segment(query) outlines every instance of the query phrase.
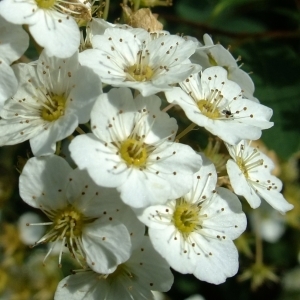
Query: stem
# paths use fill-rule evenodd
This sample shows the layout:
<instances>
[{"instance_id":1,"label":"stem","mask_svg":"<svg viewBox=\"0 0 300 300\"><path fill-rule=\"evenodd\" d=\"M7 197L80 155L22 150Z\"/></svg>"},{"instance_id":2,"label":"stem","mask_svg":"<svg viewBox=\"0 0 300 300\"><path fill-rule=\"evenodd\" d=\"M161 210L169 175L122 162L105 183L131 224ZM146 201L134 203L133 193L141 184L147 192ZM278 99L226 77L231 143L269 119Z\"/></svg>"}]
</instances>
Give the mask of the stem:
<instances>
[{"instance_id":1,"label":"stem","mask_svg":"<svg viewBox=\"0 0 300 300\"><path fill-rule=\"evenodd\" d=\"M91 131L91 127L89 122L84 124L83 125L90 131Z\"/></svg>"},{"instance_id":2,"label":"stem","mask_svg":"<svg viewBox=\"0 0 300 300\"><path fill-rule=\"evenodd\" d=\"M61 141L58 141L56 144L56 149L55 154L58 155L60 154L61 148Z\"/></svg>"},{"instance_id":3,"label":"stem","mask_svg":"<svg viewBox=\"0 0 300 300\"><path fill-rule=\"evenodd\" d=\"M134 3L134 8L133 9L135 13L139 8L140 6L140 0L135 0Z\"/></svg>"},{"instance_id":4,"label":"stem","mask_svg":"<svg viewBox=\"0 0 300 300\"><path fill-rule=\"evenodd\" d=\"M255 241L256 247L255 264L257 265L262 265L263 263L263 251L262 240L261 235L259 230L260 224L260 216L256 211L252 212L254 213L255 227L254 229L255 233Z\"/></svg>"},{"instance_id":5,"label":"stem","mask_svg":"<svg viewBox=\"0 0 300 300\"><path fill-rule=\"evenodd\" d=\"M175 106L177 105L175 104L171 104L173 103L170 104L163 109L162 112L166 112Z\"/></svg>"},{"instance_id":6,"label":"stem","mask_svg":"<svg viewBox=\"0 0 300 300\"><path fill-rule=\"evenodd\" d=\"M105 3L105 5L103 13L103 19L106 20L107 20L110 3L110 0L106 0Z\"/></svg>"},{"instance_id":7,"label":"stem","mask_svg":"<svg viewBox=\"0 0 300 300\"><path fill-rule=\"evenodd\" d=\"M178 141L184 136L191 131L197 126L195 123L191 123L190 125L179 134L177 135L175 139L177 141L178 139Z\"/></svg>"},{"instance_id":8,"label":"stem","mask_svg":"<svg viewBox=\"0 0 300 300\"><path fill-rule=\"evenodd\" d=\"M77 126L76 131L81 134L85 134L85 133L79 126L78 128Z\"/></svg>"}]
</instances>

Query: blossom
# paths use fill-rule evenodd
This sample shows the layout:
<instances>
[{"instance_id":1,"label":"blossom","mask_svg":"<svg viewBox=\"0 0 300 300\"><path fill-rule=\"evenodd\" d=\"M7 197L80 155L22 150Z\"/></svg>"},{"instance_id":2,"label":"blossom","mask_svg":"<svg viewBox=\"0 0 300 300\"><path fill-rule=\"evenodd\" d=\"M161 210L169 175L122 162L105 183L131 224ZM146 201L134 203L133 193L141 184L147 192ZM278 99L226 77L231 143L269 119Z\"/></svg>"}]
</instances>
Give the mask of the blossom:
<instances>
[{"instance_id":1,"label":"blossom","mask_svg":"<svg viewBox=\"0 0 300 300\"><path fill-rule=\"evenodd\" d=\"M214 165L202 155L203 164L199 171L193 175L193 187L187 194L179 198L170 200L164 205L156 205L137 211L140 220L146 224L149 228L148 232L152 243L155 249L165 258L172 268L184 274L189 273L194 274L198 279L206 281L210 283L219 284L225 281L227 277L235 275L238 269L238 252L232 240L238 237L246 228L246 218L241 206L239 199L230 191L224 188L216 187L217 177L216 171Z\"/></svg>"},{"instance_id":2,"label":"blossom","mask_svg":"<svg viewBox=\"0 0 300 300\"><path fill-rule=\"evenodd\" d=\"M0 15L9 22L16 24L27 24L30 32L33 37L38 44L46 49L48 55L63 58L69 57L75 53L79 47L80 37L79 29L77 24L71 15L72 13L81 18L89 8L79 1L50 0L26 0L22 1L8 0L2 0L0 3Z\"/></svg>"},{"instance_id":3,"label":"blossom","mask_svg":"<svg viewBox=\"0 0 300 300\"><path fill-rule=\"evenodd\" d=\"M191 74L200 71L200 66L191 63L188 59L191 54L196 50L196 44L192 41L187 41L179 36L166 34L152 34L142 29L107 28L103 35L97 35L92 38L92 43L93 49L88 49L80 54L80 62L84 65L88 66L98 73L104 83L111 84L114 86L122 87L127 86L139 90L144 97L165 90L171 89L170 84L174 84L180 82L186 78Z\"/></svg>"},{"instance_id":4,"label":"blossom","mask_svg":"<svg viewBox=\"0 0 300 300\"><path fill-rule=\"evenodd\" d=\"M122 200L127 204L133 207L143 207L156 203L163 203L170 197L179 197L190 190L192 175L201 166L201 159L189 146L173 142L177 129L176 119L171 118L165 113L160 111L161 100L155 95L146 97L138 96L134 99L128 87L119 89L112 89L106 94L102 94L96 102L91 112L91 126L93 134L79 135L70 143L71 156L80 169L86 169L97 184L108 187L115 187L120 191Z\"/></svg>"},{"instance_id":5,"label":"blossom","mask_svg":"<svg viewBox=\"0 0 300 300\"><path fill-rule=\"evenodd\" d=\"M167 263L153 248L148 237L144 237L143 241L139 246L135 248L129 260L118 266L117 270L113 273L109 274L99 274L92 271L79 272L65 278L59 283L54 299L57 300L67 299L80 300L92 300L96 299L101 300L114 300L125 299L123 300L142 299L147 300L154 299L151 290L166 292L170 289L173 282L173 276Z\"/></svg>"},{"instance_id":6,"label":"blossom","mask_svg":"<svg viewBox=\"0 0 300 300\"><path fill-rule=\"evenodd\" d=\"M250 76L246 72L241 69L242 63L240 66L236 63L242 59L239 57L236 59L233 57L229 50L224 48L221 44L214 44L211 38L207 33L203 37L204 42L204 46L200 44L195 53L190 58L193 63L199 64L205 69L214 66L219 66L224 68L228 73L228 79L234 81L240 86L243 91L243 96L248 99L258 102L258 100L253 96L254 90L254 84Z\"/></svg>"},{"instance_id":7,"label":"blossom","mask_svg":"<svg viewBox=\"0 0 300 300\"><path fill-rule=\"evenodd\" d=\"M20 58L25 51L28 47L29 43L29 38L27 34L20 25L15 25L8 22L0 16L0 110L3 106L4 102L16 92L18 84L17 80L13 71L10 65L15 61Z\"/></svg>"},{"instance_id":8,"label":"blossom","mask_svg":"<svg viewBox=\"0 0 300 300\"><path fill-rule=\"evenodd\" d=\"M138 238L144 234L144 228L137 219L132 211L122 203L115 189L109 189L97 186L85 171L72 170L63 158L52 155L47 157L37 158L31 158L26 164L20 177L19 188L21 197L25 202L33 207L41 209L51 221L34 225L46 225L51 226L46 233L35 245L43 243L54 242L45 258L50 254L55 244L60 244L59 264L61 264L61 259L65 244L76 260L84 266L83 259L97 272L110 273L116 270L118 264L122 263L130 257L132 245L130 235Z\"/></svg>"},{"instance_id":9,"label":"blossom","mask_svg":"<svg viewBox=\"0 0 300 300\"><path fill-rule=\"evenodd\" d=\"M89 120L89 116L93 103L102 91L99 77L89 68L80 66L78 62L78 53L67 59L61 59L53 57L48 57L44 51L36 63L28 64L19 64L13 67L20 82L18 90L14 97L5 103L4 107L1 113L0 128L0 145L12 145L20 143L26 140L30 140L32 152L37 156L54 153L56 142L65 138L73 133L79 123L85 123Z\"/></svg>"},{"instance_id":10,"label":"blossom","mask_svg":"<svg viewBox=\"0 0 300 300\"><path fill-rule=\"evenodd\" d=\"M241 88L234 82L227 79L227 73L225 69L220 67L212 67L204 70L201 74L201 78L197 75L192 75L180 84L182 88L174 88L173 90L165 92L168 101L178 104L185 112L188 118L197 125L204 127L213 134L218 136L224 141L231 144L236 144L243 139L258 139L261 135L261 130L269 128L273 125L273 122L268 122L272 115L272 109L250 100L242 98Z\"/></svg>"},{"instance_id":11,"label":"blossom","mask_svg":"<svg viewBox=\"0 0 300 300\"><path fill-rule=\"evenodd\" d=\"M234 146L226 144L227 148L232 159L228 160L227 165L227 171L233 189L236 194L244 196L252 208L257 208L261 203L261 198L265 200L275 209L282 213L284 213L292 209L294 206L287 202L280 192L282 188L282 182L276 177L270 174L274 167L273 161L256 148L251 147L247 141L243 140L238 144Z\"/></svg>"}]
</instances>

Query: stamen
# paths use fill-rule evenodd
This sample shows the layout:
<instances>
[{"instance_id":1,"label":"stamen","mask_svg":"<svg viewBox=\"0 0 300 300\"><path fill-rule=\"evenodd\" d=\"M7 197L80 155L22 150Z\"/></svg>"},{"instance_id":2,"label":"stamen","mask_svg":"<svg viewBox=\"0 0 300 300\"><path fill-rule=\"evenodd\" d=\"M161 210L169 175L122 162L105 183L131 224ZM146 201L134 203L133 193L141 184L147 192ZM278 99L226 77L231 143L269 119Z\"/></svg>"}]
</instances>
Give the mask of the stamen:
<instances>
[{"instance_id":1,"label":"stamen","mask_svg":"<svg viewBox=\"0 0 300 300\"><path fill-rule=\"evenodd\" d=\"M154 71L149 65L149 56L150 54L148 49L144 48L141 48L137 54L136 63L125 68L126 75L126 79L130 81L137 81L142 82L151 80L151 79L154 75Z\"/></svg>"},{"instance_id":2,"label":"stamen","mask_svg":"<svg viewBox=\"0 0 300 300\"><path fill-rule=\"evenodd\" d=\"M176 204L172 220L174 225L181 234L186 238L191 233L196 230L196 229L199 224L199 217L198 215L200 210L198 206L189 202L187 202L184 198L180 198L176 200Z\"/></svg>"},{"instance_id":3,"label":"stamen","mask_svg":"<svg viewBox=\"0 0 300 300\"><path fill-rule=\"evenodd\" d=\"M245 177L249 179L249 175L248 172L253 169L263 165L263 159L259 159L255 161L253 161L255 158L260 156L260 154L258 150L257 149L253 149L253 151L249 154L247 155L244 149L244 145L242 144L241 144L239 149L237 149L238 151L236 154L236 159L235 159L237 164L241 170Z\"/></svg>"}]
</instances>

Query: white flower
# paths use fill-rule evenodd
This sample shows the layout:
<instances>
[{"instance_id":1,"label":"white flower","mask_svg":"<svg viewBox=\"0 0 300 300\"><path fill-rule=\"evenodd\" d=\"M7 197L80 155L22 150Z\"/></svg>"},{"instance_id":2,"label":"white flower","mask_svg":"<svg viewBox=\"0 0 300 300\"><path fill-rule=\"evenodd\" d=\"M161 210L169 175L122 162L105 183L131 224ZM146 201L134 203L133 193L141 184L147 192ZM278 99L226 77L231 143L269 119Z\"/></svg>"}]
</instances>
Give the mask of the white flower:
<instances>
[{"instance_id":1,"label":"white flower","mask_svg":"<svg viewBox=\"0 0 300 300\"><path fill-rule=\"evenodd\" d=\"M285 200L283 196L280 192L282 188L282 182L275 176L271 175L274 165L270 158L261 152L256 148L252 148L247 141L241 141L240 143L234 146L226 144L229 153L233 159L228 160L227 165L227 170L233 190L237 194L245 197L252 208L257 208L261 203L261 198L265 200L275 209L283 213L287 212L293 208L293 206Z\"/></svg>"},{"instance_id":2,"label":"white flower","mask_svg":"<svg viewBox=\"0 0 300 300\"><path fill-rule=\"evenodd\" d=\"M157 203L165 203L168 198L181 196L190 189L192 176L201 165L201 159L189 146L173 142L177 129L176 119L171 118L165 113L160 111L161 100L156 96L143 97L140 95L134 99L128 87L118 89L111 89L108 94L102 94L96 102L91 113L91 127L94 134L77 136L70 144L71 156L80 169L87 169L90 175L97 184L109 187L116 187L121 193L122 200L127 204L133 207L143 207Z\"/></svg>"},{"instance_id":3,"label":"white flower","mask_svg":"<svg viewBox=\"0 0 300 300\"><path fill-rule=\"evenodd\" d=\"M225 69L221 67L212 67L204 70L201 75L201 79L198 75L192 75L180 84L182 88L175 88L165 93L168 101L178 104L185 112L188 118L197 125L204 127L213 134L221 138L222 140L231 144L236 144L243 139L248 139L257 140L261 135L261 130L269 128L273 126L273 122L268 122L272 114L272 109L250 100L242 98L241 88L234 82L227 79L227 73Z\"/></svg>"},{"instance_id":4,"label":"white flower","mask_svg":"<svg viewBox=\"0 0 300 300\"><path fill-rule=\"evenodd\" d=\"M148 237L144 237L142 244L134 250L129 260L118 266L117 270L111 274L99 274L91 271L83 272L79 272L74 275L71 275L65 278L59 283L54 299L59 300L71 299L74 300L121 300L150 300L154 299L151 290L155 290L165 292L169 290L173 282L173 276L167 263L153 248Z\"/></svg>"},{"instance_id":5,"label":"white flower","mask_svg":"<svg viewBox=\"0 0 300 300\"><path fill-rule=\"evenodd\" d=\"M128 30L117 28L107 28L103 35L94 36L92 40L93 48L85 51L80 54L80 62L84 65L88 66L100 75L101 79L104 83L111 84L118 87L125 86L139 90L144 97L165 90L171 89L170 84L174 84L180 82L186 78L191 74L199 71L201 66L191 64L188 58L196 50L196 43L191 41L187 41L179 36L163 34L153 39L151 33L142 29Z\"/></svg>"},{"instance_id":6,"label":"white flower","mask_svg":"<svg viewBox=\"0 0 300 300\"><path fill-rule=\"evenodd\" d=\"M59 264L61 264L61 257L66 245L73 256L82 264L82 258L96 271L103 273L110 273L116 270L118 264L122 263L130 257L132 245L130 235L140 239L144 233L144 228L136 218L133 212L122 203L116 190L99 187L93 182L85 171L72 170L62 157L54 156L48 156L41 158L31 158L26 164L21 174L19 188L22 199L28 204L43 211L51 221L39 225L49 225L50 229L36 244L54 242L45 259L50 253L55 244L60 244Z\"/></svg>"},{"instance_id":7,"label":"white flower","mask_svg":"<svg viewBox=\"0 0 300 300\"><path fill-rule=\"evenodd\" d=\"M53 57L48 57L44 51L36 64L19 64L14 66L18 78L20 82L18 90L14 97L5 103L4 107L1 113L0 128L0 146L17 144L29 139L32 151L37 156L54 153L56 142L65 138L73 133L79 123L85 123L89 120L91 108L95 101L102 91L99 77L90 69L79 65L77 53L67 59L61 59Z\"/></svg>"},{"instance_id":8,"label":"white flower","mask_svg":"<svg viewBox=\"0 0 300 300\"><path fill-rule=\"evenodd\" d=\"M28 226L29 223L41 223L42 221L39 215L33 212L27 212L23 214L22 214L18 220L18 228L20 236L20 238L25 245L31 245L39 239L40 239L42 235L44 232L44 228L39 226Z\"/></svg>"},{"instance_id":9,"label":"white flower","mask_svg":"<svg viewBox=\"0 0 300 300\"><path fill-rule=\"evenodd\" d=\"M73 55L78 50L80 39L80 35L78 26L74 19L70 15L70 13L74 13L80 17L82 15L77 10L79 6L83 10L87 9L82 3L74 1L54 0L26 0L22 1L10 0L2 0L0 3L0 15L10 22L16 24L27 24L30 32L33 37L38 44L46 49L49 56L55 56L63 58Z\"/></svg>"},{"instance_id":10,"label":"white flower","mask_svg":"<svg viewBox=\"0 0 300 300\"><path fill-rule=\"evenodd\" d=\"M199 171L193 176L193 187L190 192L180 198L170 200L164 205L151 206L145 209L142 213L138 212L140 220L144 222L149 228L148 232L152 243L154 247L168 262L172 268L181 273L190 273L195 275L198 279L206 281L210 283L219 284L225 281L227 277L235 275L238 269L238 252L232 240L238 237L246 229L246 218L244 214L239 200L236 195L224 188L216 187L217 175L213 164L203 156L203 164Z\"/></svg>"},{"instance_id":11,"label":"white flower","mask_svg":"<svg viewBox=\"0 0 300 300\"><path fill-rule=\"evenodd\" d=\"M254 90L254 84L250 76L246 72L241 69L242 63L240 66L236 63L241 59L240 57L236 59L233 57L231 53L220 44L214 44L211 38L208 34L203 35L204 45L206 46L200 45L196 50L194 55L192 55L190 59L194 63L200 64L204 70L205 69L214 66L219 66L224 68L228 73L228 79L234 81L240 86L243 91L243 96L248 99L258 102L258 100L253 96Z\"/></svg>"},{"instance_id":12,"label":"white flower","mask_svg":"<svg viewBox=\"0 0 300 300\"><path fill-rule=\"evenodd\" d=\"M27 34L20 25L15 25L8 22L0 16L0 109L3 107L4 101L11 97L15 93L17 89L18 83L14 73L10 66L13 62L20 58L25 51L28 47L29 43L29 38Z\"/></svg>"}]
</instances>

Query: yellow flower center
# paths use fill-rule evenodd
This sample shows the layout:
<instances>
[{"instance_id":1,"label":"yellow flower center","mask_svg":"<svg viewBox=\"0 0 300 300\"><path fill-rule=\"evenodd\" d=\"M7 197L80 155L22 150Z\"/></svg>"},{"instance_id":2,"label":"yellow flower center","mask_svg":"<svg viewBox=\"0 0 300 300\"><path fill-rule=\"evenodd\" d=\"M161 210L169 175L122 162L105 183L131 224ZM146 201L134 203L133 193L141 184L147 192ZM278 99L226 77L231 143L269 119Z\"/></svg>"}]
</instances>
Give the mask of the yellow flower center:
<instances>
[{"instance_id":1,"label":"yellow flower center","mask_svg":"<svg viewBox=\"0 0 300 300\"><path fill-rule=\"evenodd\" d=\"M120 149L120 154L122 158L128 165L139 166L143 166L147 160L148 154L146 149L145 144L135 139L128 139L123 142L122 143Z\"/></svg>"},{"instance_id":2,"label":"yellow flower center","mask_svg":"<svg viewBox=\"0 0 300 300\"><path fill-rule=\"evenodd\" d=\"M247 168L245 162L242 158L243 157L237 157L236 160L236 162L238 166L242 172L245 177L247 178L249 177Z\"/></svg>"},{"instance_id":3,"label":"yellow flower center","mask_svg":"<svg viewBox=\"0 0 300 300\"><path fill-rule=\"evenodd\" d=\"M149 81L152 77L154 73L152 69L148 66L145 66L141 64L134 64L134 65L128 68L127 68L126 72L127 72L129 76L126 76L136 81L144 82L145 81Z\"/></svg>"},{"instance_id":4,"label":"yellow flower center","mask_svg":"<svg viewBox=\"0 0 300 300\"><path fill-rule=\"evenodd\" d=\"M260 155L257 149L253 149L252 153L247 156L248 157L243 157L244 146L242 144L241 146L241 155L236 157L236 162L241 171L246 178L250 178L249 174L248 172L253 169L259 167L263 165L264 161L263 159L259 159L255 161L254 160L255 158L260 156Z\"/></svg>"},{"instance_id":5,"label":"yellow flower center","mask_svg":"<svg viewBox=\"0 0 300 300\"><path fill-rule=\"evenodd\" d=\"M206 100L199 100L197 103L197 105L199 109L202 113L203 114L207 117L211 119L218 119L220 116L220 114L216 106L216 105L213 104Z\"/></svg>"},{"instance_id":6,"label":"yellow flower center","mask_svg":"<svg viewBox=\"0 0 300 300\"><path fill-rule=\"evenodd\" d=\"M44 106L41 112L41 117L45 120L50 122L53 121L57 120L59 118L64 115L65 111L65 105L66 99L64 98L66 97L54 95L56 96L52 96L51 99L48 100L48 103L44 103Z\"/></svg>"},{"instance_id":7,"label":"yellow flower center","mask_svg":"<svg viewBox=\"0 0 300 300\"><path fill-rule=\"evenodd\" d=\"M35 0L37 4L38 7L42 9L50 9L54 7L56 2L56 0Z\"/></svg>"},{"instance_id":8,"label":"yellow flower center","mask_svg":"<svg viewBox=\"0 0 300 300\"><path fill-rule=\"evenodd\" d=\"M58 212L53 221L53 230L56 231L56 239L59 235L61 237L72 238L81 236L84 223L84 218L83 214L78 211L77 209L72 206L67 206L67 207L59 211Z\"/></svg>"},{"instance_id":9,"label":"yellow flower center","mask_svg":"<svg viewBox=\"0 0 300 300\"><path fill-rule=\"evenodd\" d=\"M188 235L196 230L199 225L199 212L200 208L196 205L188 202L186 201L182 198L176 200L176 205L175 210L173 216L173 221L174 225L182 234L187 235Z\"/></svg>"}]
</instances>

